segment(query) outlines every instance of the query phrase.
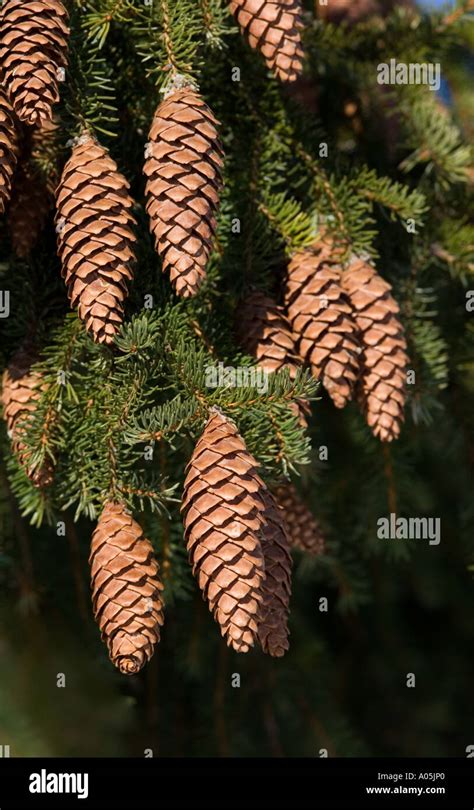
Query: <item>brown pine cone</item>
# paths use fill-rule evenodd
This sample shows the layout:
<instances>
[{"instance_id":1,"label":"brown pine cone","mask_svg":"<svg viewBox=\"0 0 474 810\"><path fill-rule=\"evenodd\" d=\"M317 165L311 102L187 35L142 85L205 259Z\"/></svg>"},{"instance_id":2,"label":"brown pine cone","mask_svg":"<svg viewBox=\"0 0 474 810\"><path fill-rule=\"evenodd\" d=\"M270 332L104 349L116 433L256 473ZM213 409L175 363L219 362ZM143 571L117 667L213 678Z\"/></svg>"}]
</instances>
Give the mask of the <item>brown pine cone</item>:
<instances>
[{"instance_id":1,"label":"brown pine cone","mask_svg":"<svg viewBox=\"0 0 474 810\"><path fill-rule=\"evenodd\" d=\"M17 351L3 375L2 386L2 395L3 413L14 452L29 478L36 487L41 488L49 486L53 479L53 463L48 459L40 466L31 464L31 452L26 446L22 438L35 419L35 414L41 389L44 388L40 373L31 370L32 364L38 360L38 356L29 346Z\"/></svg>"},{"instance_id":2,"label":"brown pine cone","mask_svg":"<svg viewBox=\"0 0 474 810\"><path fill-rule=\"evenodd\" d=\"M302 365L301 359L297 356L294 339L291 328L282 308L269 296L258 290L252 290L240 303L237 309L235 323L235 329L237 338L244 351L254 357L259 365L270 373L277 372L287 367L291 380L295 378L297 371ZM307 401L300 400L291 404L303 427L307 425L305 415L310 414L310 407Z\"/></svg>"},{"instance_id":3,"label":"brown pine cone","mask_svg":"<svg viewBox=\"0 0 474 810\"><path fill-rule=\"evenodd\" d=\"M258 638L263 651L274 657L282 657L289 648L288 636L288 627L289 602L291 593L291 582L292 560L290 552L290 542L287 529L282 512L279 508L272 494L267 489L262 493L266 505L265 514L265 523L261 540L265 564L265 579L262 586L263 599L259 615Z\"/></svg>"},{"instance_id":4,"label":"brown pine cone","mask_svg":"<svg viewBox=\"0 0 474 810\"><path fill-rule=\"evenodd\" d=\"M155 558L152 544L144 537L142 529L121 503L107 502L92 536L90 557L92 598L94 615L102 633L102 640L106 643L112 663L124 674L136 674L151 657L160 638L160 630L164 620L162 595L163 587L159 575L159 565Z\"/></svg>"},{"instance_id":5,"label":"brown pine cone","mask_svg":"<svg viewBox=\"0 0 474 810\"><path fill-rule=\"evenodd\" d=\"M133 277L132 266L135 260L134 248L136 240L133 228L135 223L131 210L133 204L127 180L119 173L116 163L102 146L86 133L80 138L64 168L57 193L56 229L58 234L58 253L62 262L62 274L65 279L71 306L78 307L78 314L97 343L111 344L121 325L124 315L124 304L127 294L127 284Z\"/></svg>"},{"instance_id":6,"label":"brown pine cone","mask_svg":"<svg viewBox=\"0 0 474 810\"><path fill-rule=\"evenodd\" d=\"M282 81L291 82L295 81L302 71L304 54L301 41L302 17L302 6L300 0L230 0L230 10L234 15L241 30L247 38L251 47L261 52L269 69Z\"/></svg>"},{"instance_id":7,"label":"brown pine cone","mask_svg":"<svg viewBox=\"0 0 474 810\"><path fill-rule=\"evenodd\" d=\"M297 355L290 326L283 311L269 295L257 290L252 290L239 304L236 313L236 333L240 344L244 350L255 358L260 366L271 372L278 372L284 368L288 369L292 379L296 376L296 372L301 366L301 361Z\"/></svg>"},{"instance_id":8,"label":"brown pine cone","mask_svg":"<svg viewBox=\"0 0 474 810\"><path fill-rule=\"evenodd\" d=\"M25 160L19 166L15 174L11 202L8 214L8 226L13 250L20 258L26 258L34 248L46 223L53 204L53 199L42 178L29 161Z\"/></svg>"},{"instance_id":9,"label":"brown pine cone","mask_svg":"<svg viewBox=\"0 0 474 810\"><path fill-rule=\"evenodd\" d=\"M59 100L58 83L58 72L67 66L68 14L61 0L6 0L0 11L0 61L8 94L19 119L30 125L34 125L52 117L52 106Z\"/></svg>"},{"instance_id":10,"label":"brown pine cone","mask_svg":"<svg viewBox=\"0 0 474 810\"><path fill-rule=\"evenodd\" d=\"M265 572L260 537L263 524L264 503L260 494L264 486L256 471L256 462L248 451L233 422L216 410L211 415L188 463L182 507L185 536L194 574L227 643L239 652L247 652L257 638L259 606L262 600L262 586Z\"/></svg>"},{"instance_id":11,"label":"brown pine cone","mask_svg":"<svg viewBox=\"0 0 474 810\"><path fill-rule=\"evenodd\" d=\"M223 153L217 129L218 123L201 97L194 89L188 86L171 92L157 108L149 134L144 172L148 179L146 185L147 203L146 207L150 221L150 228L154 236L156 249L162 260L163 271L169 270L171 282L178 296L189 297L195 294L204 278L215 232L220 190L222 185Z\"/></svg>"},{"instance_id":12,"label":"brown pine cone","mask_svg":"<svg viewBox=\"0 0 474 810\"><path fill-rule=\"evenodd\" d=\"M404 417L404 408L406 397L406 381L408 358L406 352L406 341L403 328L399 318L399 307L391 293L391 287L366 260L354 258L342 275L342 282L353 308L355 321L360 332L363 349L361 359L360 399L365 412L367 421L374 434L386 443L398 437Z\"/></svg>"},{"instance_id":13,"label":"brown pine cone","mask_svg":"<svg viewBox=\"0 0 474 810\"><path fill-rule=\"evenodd\" d=\"M310 366L314 376L320 378L336 406L343 408L351 398L358 374L360 349L356 325L353 319L351 307L341 287L340 253L329 240L320 239L315 246L295 254L289 264L284 290L284 294L289 320L295 337L298 354Z\"/></svg>"},{"instance_id":14,"label":"brown pine cone","mask_svg":"<svg viewBox=\"0 0 474 810\"><path fill-rule=\"evenodd\" d=\"M1 88L0 90L0 215L4 213L7 204L10 197L12 182L12 177L17 163L18 155L18 134L14 118L13 110L7 96Z\"/></svg>"},{"instance_id":15,"label":"brown pine cone","mask_svg":"<svg viewBox=\"0 0 474 810\"><path fill-rule=\"evenodd\" d=\"M325 543L324 535L317 520L301 498L293 484L285 482L273 488L273 494L278 505L281 508L288 531L291 546L316 556L324 553Z\"/></svg>"}]
</instances>

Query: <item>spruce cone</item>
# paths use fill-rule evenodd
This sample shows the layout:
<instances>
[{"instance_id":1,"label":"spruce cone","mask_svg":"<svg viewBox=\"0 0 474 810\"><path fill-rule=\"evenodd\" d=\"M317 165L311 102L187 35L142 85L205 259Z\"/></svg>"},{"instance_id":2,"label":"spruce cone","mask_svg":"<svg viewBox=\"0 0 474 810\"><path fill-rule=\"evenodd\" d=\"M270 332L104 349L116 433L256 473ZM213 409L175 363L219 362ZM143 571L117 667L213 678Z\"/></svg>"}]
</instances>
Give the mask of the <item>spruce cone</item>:
<instances>
[{"instance_id":1,"label":"spruce cone","mask_svg":"<svg viewBox=\"0 0 474 810\"><path fill-rule=\"evenodd\" d=\"M115 162L104 148L87 134L79 139L63 171L57 195L56 229L58 233L58 253L62 261L62 274L65 279L71 306L78 307L78 313L96 342L111 344L124 318L124 303L127 293L127 283L133 276L131 266L135 260L134 247L136 240L133 229L135 221L130 210L133 204L127 180L119 173Z\"/></svg>"},{"instance_id":2,"label":"spruce cone","mask_svg":"<svg viewBox=\"0 0 474 810\"><path fill-rule=\"evenodd\" d=\"M8 226L13 250L20 258L26 258L34 248L45 225L52 206L53 199L42 178L29 161L24 161L18 168L14 178L14 183L11 203L8 214Z\"/></svg>"},{"instance_id":3,"label":"spruce cone","mask_svg":"<svg viewBox=\"0 0 474 810\"><path fill-rule=\"evenodd\" d=\"M160 629L163 624L163 602L161 594L163 587L159 577L159 567L150 541L144 537L142 529L121 504L110 502L105 506L92 537L90 558L92 597L94 614L102 635L102 640L106 643L112 663L124 674L136 674L153 655L154 647L160 640Z\"/></svg>"},{"instance_id":4,"label":"spruce cone","mask_svg":"<svg viewBox=\"0 0 474 810\"><path fill-rule=\"evenodd\" d=\"M12 177L17 163L18 155L18 135L15 123L13 111L9 101L3 90L0 88L0 215L3 214L11 193Z\"/></svg>"},{"instance_id":5,"label":"spruce cone","mask_svg":"<svg viewBox=\"0 0 474 810\"><path fill-rule=\"evenodd\" d=\"M248 451L234 424L216 410L210 417L197 443L187 469L182 507L185 535L191 562L201 590L229 645L239 652L247 652L257 638L259 606L262 600L261 590L264 577L264 560L259 538L263 527L263 513L265 506L260 493L265 486L256 473L256 462Z\"/></svg>"},{"instance_id":6,"label":"spruce cone","mask_svg":"<svg viewBox=\"0 0 474 810\"><path fill-rule=\"evenodd\" d=\"M384 442L389 442L398 437L404 417L405 392L408 358L406 352L406 342L402 325L399 318L399 306L391 294L391 287L377 272L375 268L362 259L355 258L343 273L342 282L352 305L357 326L360 331L363 348L361 368L360 397L371 431Z\"/></svg>"},{"instance_id":7,"label":"spruce cone","mask_svg":"<svg viewBox=\"0 0 474 810\"><path fill-rule=\"evenodd\" d=\"M338 263L339 253L330 242L321 239L315 247L300 252L294 255L289 265L284 294L289 318L296 341L297 350L302 359L309 364L314 375L320 379L337 407L343 408L351 398L358 374L360 347L350 305L341 288L341 269Z\"/></svg>"},{"instance_id":8,"label":"spruce cone","mask_svg":"<svg viewBox=\"0 0 474 810\"><path fill-rule=\"evenodd\" d=\"M290 543L293 547L316 556L324 552L325 540L322 530L313 514L301 498L293 483L283 483L273 488L273 493L278 504L282 511L289 535Z\"/></svg>"},{"instance_id":9,"label":"spruce cone","mask_svg":"<svg viewBox=\"0 0 474 810\"><path fill-rule=\"evenodd\" d=\"M59 100L58 83L58 70L67 66L68 14L61 0L6 0L0 11L0 58L8 94L19 119L30 125L34 125L52 117L52 106Z\"/></svg>"},{"instance_id":10,"label":"spruce cone","mask_svg":"<svg viewBox=\"0 0 474 810\"><path fill-rule=\"evenodd\" d=\"M240 302L236 315L236 331L238 339L243 349L255 358L260 366L271 372L277 372L287 367L293 379L302 363L296 353L291 328L282 309L268 296L257 290L253 290L247 297Z\"/></svg>"},{"instance_id":11,"label":"spruce cone","mask_svg":"<svg viewBox=\"0 0 474 810\"><path fill-rule=\"evenodd\" d=\"M263 599L259 616L258 637L263 651L274 657L282 657L289 647L288 636L289 632L287 627L291 589L291 580L292 560L290 552L290 542L283 515L271 493L265 489L263 496L266 506L264 515L266 523L262 536L262 547L265 564L265 578L262 588Z\"/></svg>"},{"instance_id":12,"label":"spruce cone","mask_svg":"<svg viewBox=\"0 0 474 810\"><path fill-rule=\"evenodd\" d=\"M162 259L163 271L169 270L171 281L178 295L188 297L196 293L204 277L216 226L216 217L222 180L223 153L216 127L218 123L203 100L193 88L186 87L173 91L157 108L150 131L144 172L148 179L146 186L147 202L146 206L157 251Z\"/></svg>"},{"instance_id":13,"label":"spruce cone","mask_svg":"<svg viewBox=\"0 0 474 810\"><path fill-rule=\"evenodd\" d=\"M282 309L271 298L260 291L254 289L248 296L243 299L238 307L236 315L236 332L239 343L246 352L255 358L259 366L271 373L287 368L292 379L296 376L297 370L302 366L301 359L297 356L293 336L290 325ZM300 400L292 404L302 426L306 426L305 414L311 413L308 401Z\"/></svg>"},{"instance_id":14,"label":"spruce cone","mask_svg":"<svg viewBox=\"0 0 474 810\"><path fill-rule=\"evenodd\" d=\"M242 31L246 36L252 48L257 49L261 52L269 69L282 81L291 82L295 81L302 71L303 66L302 61L304 55L301 41L302 17L302 6L300 0L231 0L230 9Z\"/></svg>"},{"instance_id":15,"label":"spruce cone","mask_svg":"<svg viewBox=\"0 0 474 810\"><path fill-rule=\"evenodd\" d=\"M40 374L36 371L31 371L31 367L38 357L30 348L20 348L12 359L3 376L2 387L2 401L7 429L11 439L14 453L18 456L19 462L34 485L39 488L43 488L52 484L53 474L52 462L48 459L39 467L31 463L31 452L26 446L22 437L34 421L37 402L40 396L40 391L43 386Z\"/></svg>"}]
</instances>

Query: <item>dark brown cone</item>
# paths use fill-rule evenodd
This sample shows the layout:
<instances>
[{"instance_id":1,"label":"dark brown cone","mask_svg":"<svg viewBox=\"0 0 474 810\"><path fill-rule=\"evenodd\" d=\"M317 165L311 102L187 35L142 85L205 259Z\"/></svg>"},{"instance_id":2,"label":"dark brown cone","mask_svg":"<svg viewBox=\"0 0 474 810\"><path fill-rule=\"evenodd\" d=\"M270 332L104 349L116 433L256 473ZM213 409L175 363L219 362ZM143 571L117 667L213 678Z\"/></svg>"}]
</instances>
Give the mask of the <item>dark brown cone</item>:
<instances>
[{"instance_id":1,"label":"dark brown cone","mask_svg":"<svg viewBox=\"0 0 474 810\"><path fill-rule=\"evenodd\" d=\"M67 66L67 44L69 35L68 14L61 0L6 0L0 11L0 61L7 91L18 118L31 126L52 118L52 106L59 100L58 83L58 70Z\"/></svg>"},{"instance_id":2,"label":"dark brown cone","mask_svg":"<svg viewBox=\"0 0 474 810\"><path fill-rule=\"evenodd\" d=\"M164 622L162 593L163 587L159 575L159 567L150 541L144 537L142 529L122 504L110 502L105 506L92 537L90 557L92 598L94 615L102 633L102 640L106 643L112 663L124 674L136 674L151 657L160 638L160 629Z\"/></svg>"},{"instance_id":3,"label":"dark brown cone","mask_svg":"<svg viewBox=\"0 0 474 810\"><path fill-rule=\"evenodd\" d=\"M278 504L282 511L288 531L291 546L316 556L324 553L325 539L321 527L313 514L301 498L293 483L283 483L273 488L273 493Z\"/></svg>"},{"instance_id":4,"label":"dark brown cone","mask_svg":"<svg viewBox=\"0 0 474 810\"><path fill-rule=\"evenodd\" d=\"M58 184L60 175L58 161L58 146L59 126L57 120L53 118L52 120L47 120L41 125L30 130L31 135L30 146L30 161L35 170L41 176L43 184L53 199Z\"/></svg>"},{"instance_id":5,"label":"dark brown cone","mask_svg":"<svg viewBox=\"0 0 474 810\"><path fill-rule=\"evenodd\" d=\"M227 643L239 652L247 652L254 644L257 636L259 607L262 601L262 587L265 571L260 539L264 519L262 514L265 507L261 494L264 485L256 471L256 462L248 451L233 422L217 411L211 415L188 463L182 507L186 541L194 574Z\"/></svg>"},{"instance_id":6,"label":"dark brown cone","mask_svg":"<svg viewBox=\"0 0 474 810\"><path fill-rule=\"evenodd\" d=\"M295 81L302 71L304 54L301 39L301 31L303 27L302 16L302 6L300 0L231 0L230 9L243 33L247 38L251 47L261 52L269 69L282 81L291 82Z\"/></svg>"},{"instance_id":7,"label":"dark brown cone","mask_svg":"<svg viewBox=\"0 0 474 810\"><path fill-rule=\"evenodd\" d=\"M56 229L58 234L58 253L62 262L62 274L65 279L71 306L78 307L78 314L97 343L111 344L123 321L127 284L133 277L132 266L135 260L134 250L136 239L134 232L135 221L131 211L133 201L129 193L129 185L106 150L89 135L83 135L74 147L70 158L64 168L57 193Z\"/></svg>"},{"instance_id":8,"label":"dark brown cone","mask_svg":"<svg viewBox=\"0 0 474 810\"><path fill-rule=\"evenodd\" d=\"M20 258L26 258L34 248L45 225L52 207L53 199L42 178L29 161L25 160L19 166L15 175L11 203L8 214L8 226L13 250Z\"/></svg>"},{"instance_id":9,"label":"dark brown cone","mask_svg":"<svg viewBox=\"0 0 474 810\"><path fill-rule=\"evenodd\" d=\"M3 375L2 386L2 394L3 414L11 440L13 450L29 478L36 487L41 488L49 486L53 479L53 466L51 460L46 460L41 467L31 464L31 452L26 446L22 438L34 420L38 401L42 387L42 380L39 372L31 370L32 365L39 358L29 349L21 348L14 356Z\"/></svg>"},{"instance_id":10,"label":"dark brown cone","mask_svg":"<svg viewBox=\"0 0 474 810\"><path fill-rule=\"evenodd\" d=\"M158 106L150 129L144 173L148 179L146 185L147 202L146 206L157 252L161 256L163 271L169 270L171 283L179 296L189 297L195 294L204 278L216 228L216 218L222 181L223 153L217 129L218 123L201 97L193 88L176 89Z\"/></svg>"},{"instance_id":11,"label":"dark brown cone","mask_svg":"<svg viewBox=\"0 0 474 810\"><path fill-rule=\"evenodd\" d=\"M287 529L282 512L279 508L272 494L267 489L262 492L266 507L264 515L265 523L261 540L265 564L265 577L262 587L262 594L263 598L259 615L258 638L263 651L274 657L282 657L289 648L288 634L288 625L289 603L291 592L291 582L292 560L290 552L290 542Z\"/></svg>"},{"instance_id":12,"label":"dark brown cone","mask_svg":"<svg viewBox=\"0 0 474 810\"><path fill-rule=\"evenodd\" d=\"M403 328L399 316L399 307L391 293L391 287L366 260L354 258L343 274L342 282L353 308L357 326L360 332L363 349L361 361L360 399L369 425L375 435L385 442L389 442L398 437L404 417L404 408L406 397L406 381L408 358L406 352L406 341Z\"/></svg>"},{"instance_id":13,"label":"dark brown cone","mask_svg":"<svg viewBox=\"0 0 474 810\"><path fill-rule=\"evenodd\" d=\"M0 216L4 213L5 209L10 197L12 183L12 179L17 163L19 149L18 142L18 134L11 105L4 91L0 88Z\"/></svg>"},{"instance_id":14,"label":"dark brown cone","mask_svg":"<svg viewBox=\"0 0 474 810\"><path fill-rule=\"evenodd\" d=\"M329 240L320 239L313 247L295 254L289 264L284 290L284 295L289 319L295 338L298 354L310 366L314 376L320 378L336 406L342 409L351 398L358 374L360 346L350 304L341 287L340 253Z\"/></svg>"},{"instance_id":15,"label":"dark brown cone","mask_svg":"<svg viewBox=\"0 0 474 810\"><path fill-rule=\"evenodd\" d=\"M237 309L235 322L237 339L244 350L256 359L258 365L270 373L288 369L291 379L295 378L298 369L302 367L301 359L297 356L293 336L290 325L284 313L283 308L278 306L272 298L257 290L252 290L240 303ZM308 401L300 400L291 404L303 427L307 425L305 415L311 412Z\"/></svg>"}]
</instances>

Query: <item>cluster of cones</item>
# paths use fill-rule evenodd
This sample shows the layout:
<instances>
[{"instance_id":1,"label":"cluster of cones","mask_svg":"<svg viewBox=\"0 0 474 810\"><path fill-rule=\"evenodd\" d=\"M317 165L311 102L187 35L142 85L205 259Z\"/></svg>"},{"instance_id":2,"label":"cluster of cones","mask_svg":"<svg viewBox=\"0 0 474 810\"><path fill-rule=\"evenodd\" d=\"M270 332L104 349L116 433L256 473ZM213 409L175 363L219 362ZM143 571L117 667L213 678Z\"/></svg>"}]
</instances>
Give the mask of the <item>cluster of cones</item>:
<instances>
[{"instance_id":1,"label":"cluster of cones","mask_svg":"<svg viewBox=\"0 0 474 810\"><path fill-rule=\"evenodd\" d=\"M324 541L320 528L292 485L285 483L270 491L258 474L256 462L247 449L233 422L216 409L210 416L188 464L182 506L186 542L194 575L227 644L238 652L246 652L257 643L269 656L282 657L288 648L288 622L292 561L290 551L293 546L313 554L323 553ZM103 510L92 538L90 555L93 609L112 662L123 674L133 674L139 671L153 653L163 622L163 587L151 543L143 535L142 529L121 503L108 502Z\"/></svg>"},{"instance_id":2,"label":"cluster of cones","mask_svg":"<svg viewBox=\"0 0 474 810\"><path fill-rule=\"evenodd\" d=\"M288 266L283 289L284 307L262 292L255 290L249 292L242 301L237 312L237 332L242 347L271 373L287 367L292 378L298 369L305 364L323 384L337 407L342 409L355 395L374 434L387 443L397 438L403 421L406 392L407 365L406 342L397 304L391 292L391 288L367 259L354 257L344 266L341 252L327 236L322 235L312 247L294 254Z\"/></svg>"},{"instance_id":3,"label":"cluster of cones","mask_svg":"<svg viewBox=\"0 0 474 810\"><path fill-rule=\"evenodd\" d=\"M178 296L194 296L203 280L214 237L222 178L223 155L215 119L195 87L176 76L155 114L149 134L144 169L146 178L147 210L157 250ZM0 214L4 211L14 184L14 197L10 209L12 244L18 254L25 257L32 249L50 210L51 195L29 161L33 148L20 149L23 125L35 129L26 139L44 140L53 125L53 106L59 99L58 82L67 65L68 13L60 0L6 0L0 12L0 64L6 88L0 92ZM106 150L86 131L74 145L59 182L56 194L56 222L58 249L69 298L96 342L111 344L122 322L128 285L133 275L136 241L129 185ZM251 45L260 49L270 68L284 81L293 81L302 69L300 0L232 0L230 7Z\"/></svg>"},{"instance_id":4,"label":"cluster of cones","mask_svg":"<svg viewBox=\"0 0 474 810\"><path fill-rule=\"evenodd\" d=\"M233 423L217 411L210 417L187 468L183 505L185 534L193 570L205 598L229 645L243 653L258 642L266 653L280 657L288 647L288 610L291 587L291 545L319 554L323 546L321 530L293 488L285 483L271 492L257 473L257 466ZM247 297L241 316L242 342L270 372L287 366L293 376L303 362L320 378L339 408L357 393L374 433L387 442L397 436L403 416L406 357L403 333L390 287L367 261L355 258L343 268L336 248L325 238L311 249L295 255L289 264L284 293L285 309L258 292ZM61 0L6 0L0 11L0 63L5 89L0 90L0 214L9 203L13 246L20 255L28 255L48 213L53 188L33 171L35 151L43 149L54 132L53 107L58 99L58 84L67 65L68 14ZM153 118L144 162L148 214L156 248L178 296L192 297L203 282L215 232L222 178L223 154L215 118L195 87L176 76ZM55 192L58 250L69 297L95 342L112 344L123 320L128 285L133 275L136 245L130 186L105 148L87 131L76 140ZM108 502L92 537L91 562L94 612L113 661L123 673L136 673L151 656L163 622L162 584L151 544L121 504ZM230 8L251 46L260 50L269 68L283 81L293 82L302 69L300 0L231 0ZM33 367L37 358L31 347L19 350L4 375L2 396L5 417L15 452L34 485L44 487L53 480L50 462L35 463L24 441L44 384ZM308 405L298 401L294 406L303 421Z\"/></svg>"}]
</instances>

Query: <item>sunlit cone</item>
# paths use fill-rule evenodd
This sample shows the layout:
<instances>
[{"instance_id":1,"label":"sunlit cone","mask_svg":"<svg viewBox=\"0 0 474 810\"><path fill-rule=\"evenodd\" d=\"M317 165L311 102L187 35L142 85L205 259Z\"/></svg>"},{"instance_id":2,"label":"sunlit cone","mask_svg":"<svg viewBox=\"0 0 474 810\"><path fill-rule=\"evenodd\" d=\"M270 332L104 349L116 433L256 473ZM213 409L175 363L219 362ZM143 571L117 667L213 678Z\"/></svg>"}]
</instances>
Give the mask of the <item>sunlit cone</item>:
<instances>
[{"instance_id":1,"label":"sunlit cone","mask_svg":"<svg viewBox=\"0 0 474 810\"><path fill-rule=\"evenodd\" d=\"M7 93L19 119L30 125L35 125L52 118L52 107L59 99L58 83L61 69L65 69L67 65L67 48L69 35L68 14L61 0L6 0L0 10L0 63Z\"/></svg>"},{"instance_id":2,"label":"sunlit cone","mask_svg":"<svg viewBox=\"0 0 474 810\"><path fill-rule=\"evenodd\" d=\"M294 82L302 72L304 55L301 39L301 31L303 27L302 16L302 6L300 0L230 0L230 9L251 47L261 52L269 69L281 80L287 82Z\"/></svg>"},{"instance_id":3,"label":"sunlit cone","mask_svg":"<svg viewBox=\"0 0 474 810\"><path fill-rule=\"evenodd\" d=\"M359 370L360 347L356 324L353 318L351 306L341 286L340 253L329 240L321 238L314 246L295 254L289 264L284 289L284 298L298 353L310 367L314 376L320 379L337 407L343 408L352 397Z\"/></svg>"},{"instance_id":4,"label":"sunlit cone","mask_svg":"<svg viewBox=\"0 0 474 810\"><path fill-rule=\"evenodd\" d=\"M254 644L257 636L259 607L262 600L262 588L265 572L260 537L264 520L263 513L265 505L260 492L264 486L256 471L257 465L232 421L217 411L212 413L196 445L187 469L182 507L185 536L194 574L227 643L239 652L247 652Z\"/></svg>"},{"instance_id":5,"label":"sunlit cone","mask_svg":"<svg viewBox=\"0 0 474 810\"><path fill-rule=\"evenodd\" d=\"M216 218L222 181L223 153L217 129L218 123L209 108L196 90L188 86L171 92L157 108L149 134L144 171L146 178L147 210L157 252L161 256L163 271L169 271L171 282L177 294L183 297L195 295L206 274L206 268L211 251L216 227Z\"/></svg>"},{"instance_id":6,"label":"sunlit cone","mask_svg":"<svg viewBox=\"0 0 474 810\"><path fill-rule=\"evenodd\" d=\"M163 587L159 575L159 567L150 541L144 537L143 530L121 503L108 502L104 508L92 537L90 557L92 597L94 614L102 635L102 640L106 643L112 663L124 674L136 674L153 655L155 645L159 642L161 629L164 621L162 593Z\"/></svg>"},{"instance_id":7,"label":"sunlit cone","mask_svg":"<svg viewBox=\"0 0 474 810\"><path fill-rule=\"evenodd\" d=\"M78 314L97 343L111 344L124 319L124 303L128 293L127 287L133 276L136 237L134 231L135 221L131 210L133 201L129 193L129 185L106 150L91 136L87 134L80 138L64 168L57 192L56 228L58 236L58 251L71 305L78 308Z\"/></svg>"},{"instance_id":8,"label":"sunlit cone","mask_svg":"<svg viewBox=\"0 0 474 810\"><path fill-rule=\"evenodd\" d=\"M374 434L384 442L389 442L398 437L404 417L408 357L406 351L406 341L399 315L399 307L391 293L391 287L367 260L354 258L343 274L342 281L354 311L354 316L361 336L362 350L361 361L360 398L368 423Z\"/></svg>"}]
</instances>

